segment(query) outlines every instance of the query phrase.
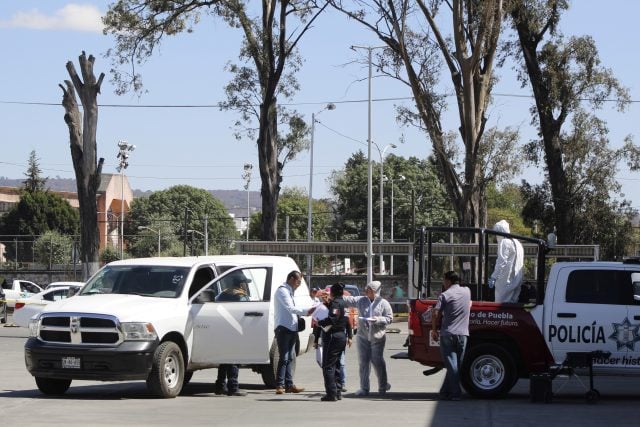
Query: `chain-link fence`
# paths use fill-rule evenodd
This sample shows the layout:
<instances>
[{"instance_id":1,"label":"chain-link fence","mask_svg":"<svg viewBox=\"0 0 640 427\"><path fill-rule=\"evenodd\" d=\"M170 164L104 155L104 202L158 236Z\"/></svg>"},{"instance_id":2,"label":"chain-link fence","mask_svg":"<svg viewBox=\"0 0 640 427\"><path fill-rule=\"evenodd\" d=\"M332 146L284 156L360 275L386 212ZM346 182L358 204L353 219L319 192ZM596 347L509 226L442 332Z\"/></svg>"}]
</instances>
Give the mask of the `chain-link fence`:
<instances>
[{"instance_id":1,"label":"chain-link fence","mask_svg":"<svg viewBox=\"0 0 640 427\"><path fill-rule=\"evenodd\" d=\"M204 234L192 230L185 236L172 233L158 234L143 231L138 234L124 235L122 240L118 235L110 235L101 243L100 252L100 262L105 263L122 258L164 256L191 256L225 254L236 253L233 244L235 236L217 236L211 233L204 240ZM0 270L64 270L80 263L80 235L64 235L54 232L48 232L41 235L0 235Z\"/></svg>"},{"instance_id":2,"label":"chain-link fence","mask_svg":"<svg viewBox=\"0 0 640 427\"><path fill-rule=\"evenodd\" d=\"M18 235L0 235L0 268L5 269L49 269L60 268L79 262L79 236L67 236L54 233L46 233L48 234L34 236Z\"/></svg>"}]
</instances>

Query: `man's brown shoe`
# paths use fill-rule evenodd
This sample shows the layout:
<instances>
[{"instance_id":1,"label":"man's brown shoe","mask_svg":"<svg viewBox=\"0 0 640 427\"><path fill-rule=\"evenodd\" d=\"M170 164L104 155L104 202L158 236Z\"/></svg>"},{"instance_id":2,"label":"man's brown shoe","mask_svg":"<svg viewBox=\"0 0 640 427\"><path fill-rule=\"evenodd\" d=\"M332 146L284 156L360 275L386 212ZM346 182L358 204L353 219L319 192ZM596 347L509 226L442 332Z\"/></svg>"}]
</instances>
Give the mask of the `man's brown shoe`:
<instances>
[{"instance_id":1,"label":"man's brown shoe","mask_svg":"<svg viewBox=\"0 0 640 427\"><path fill-rule=\"evenodd\" d=\"M283 394L285 391L284 387L276 387L275 392L277 394Z\"/></svg>"},{"instance_id":2,"label":"man's brown shoe","mask_svg":"<svg viewBox=\"0 0 640 427\"><path fill-rule=\"evenodd\" d=\"M294 385L292 385L292 386L285 389L286 393L299 393L304 391L306 389L302 388L299 388Z\"/></svg>"}]
</instances>

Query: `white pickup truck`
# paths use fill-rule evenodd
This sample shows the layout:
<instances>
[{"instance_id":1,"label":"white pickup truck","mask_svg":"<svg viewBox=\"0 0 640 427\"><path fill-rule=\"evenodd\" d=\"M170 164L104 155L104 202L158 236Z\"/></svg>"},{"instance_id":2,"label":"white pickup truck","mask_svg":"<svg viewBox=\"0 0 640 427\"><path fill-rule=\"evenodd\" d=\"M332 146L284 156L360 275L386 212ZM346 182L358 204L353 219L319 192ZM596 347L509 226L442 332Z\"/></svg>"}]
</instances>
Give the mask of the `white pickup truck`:
<instances>
[{"instance_id":1,"label":"white pickup truck","mask_svg":"<svg viewBox=\"0 0 640 427\"><path fill-rule=\"evenodd\" d=\"M73 380L98 380L103 381L146 380L150 392L162 397L175 397L196 370L216 367L226 363L239 364L260 373L265 384L274 387L278 353L274 337L274 292L285 280L288 273L299 268L289 257L237 255L200 257L131 259L110 263L96 273L76 296L49 305L29 323L30 337L25 345L25 362L39 389L46 394L64 394ZM231 278L240 274L246 278L247 301L217 301L216 297L233 285ZM297 354L305 352L313 345L310 326L298 333ZM308 289L304 281L294 295L297 306L312 306Z\"/></svg>"},{"instance_id":2,"label":"white pickup truck","mask_svg":"<svg viewBox=\"0 0 640 427\"><path fill-rule=\"evenodd\" d=\"M4 292L8 307L14 307L17 299L21 298L25 298L43 291L43 288L32 282L25 280L15 279L10 282L5 281L2 285L2 288Z\"/></svg>"}]
</instances>

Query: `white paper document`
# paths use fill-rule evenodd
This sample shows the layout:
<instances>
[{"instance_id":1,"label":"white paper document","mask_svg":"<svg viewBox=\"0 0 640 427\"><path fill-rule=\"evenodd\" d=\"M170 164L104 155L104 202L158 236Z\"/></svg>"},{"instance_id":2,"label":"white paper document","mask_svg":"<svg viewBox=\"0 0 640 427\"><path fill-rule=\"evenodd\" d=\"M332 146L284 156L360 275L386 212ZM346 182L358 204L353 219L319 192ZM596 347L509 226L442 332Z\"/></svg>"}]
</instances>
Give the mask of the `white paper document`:
<instances>
[{"instance_id":1,"label":"white paper document","mask_svg":"<svg viewBox=\"0 0 640 427\"><path fill-rule=\"evenodd\" d=\"M318 304L315 310L312 314L312 318L317 321L320 321L328 317L328 308L323 304Z\"/></svg>"}]
</instances>

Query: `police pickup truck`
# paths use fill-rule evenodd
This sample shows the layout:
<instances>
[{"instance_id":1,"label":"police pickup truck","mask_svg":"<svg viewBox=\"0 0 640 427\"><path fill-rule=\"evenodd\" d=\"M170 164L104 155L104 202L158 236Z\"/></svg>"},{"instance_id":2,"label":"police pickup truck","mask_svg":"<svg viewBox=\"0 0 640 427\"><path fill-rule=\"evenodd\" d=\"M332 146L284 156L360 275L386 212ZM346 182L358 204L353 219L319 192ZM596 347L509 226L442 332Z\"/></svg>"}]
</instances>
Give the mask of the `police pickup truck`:
<instances>
[{"instance_id":1,"label":"police pickup truck","mask_svg":"<svg viewBox=\"0 0 640 427\"><path fill-rule=\"evenodd\" d=\"M100 381L145 380L150 391L159 397L175 397L196 370L215 367L228 363L239 364L260 373L265 384L274 387L278 355L274 334L274 292L285 280L288 273L299 268L289 257L237 255L199 257L130 259L110 263L97 272L75 297L52 303L30 321L30 337L25 345L25 364L42 393L56 395L65 393L73 380L96 380ZM242 277L243 301L227 301L217 297L237 284L238 277ZM308 290L304 280L293 296L297 306L312 306ZM305 352L313 344L309 327L299 333L298 354Z\"/></svg>"},{"instance_id":2,"label":"police pickup truck","mask_svg":"<svg viewBox=\"0 0 640 427\"><path fill-rule=\"evenodd\" d=\"M505 237L518 238L539 244L537 295L528 303L502 303L473 301L470 316L470 335L461 374L462 386L473 396L487 398L501 397L508 393L519 378L529 378L533 375L547 375L566 365L571 355L584 355L591 360L577 368L591 367L593 375L640 375L640 265L636 262L559 262L552 265L545 284L544 242L503 233L496 233ZM442 364L438 343L430 339L431 321L431 310L436 301L432 299L409 299L409 329L408 358L424 365L441 368ZM490 230L472 229L481 234L481 241L488 242L488 234L497 234ZM479 265L479 278L488 268L488 261ZM479 293L487 292L486 283ZM487 253L487 244L479 252ZM472 286L472 295L479 296Z\"/></svg>"}]
</instances>

